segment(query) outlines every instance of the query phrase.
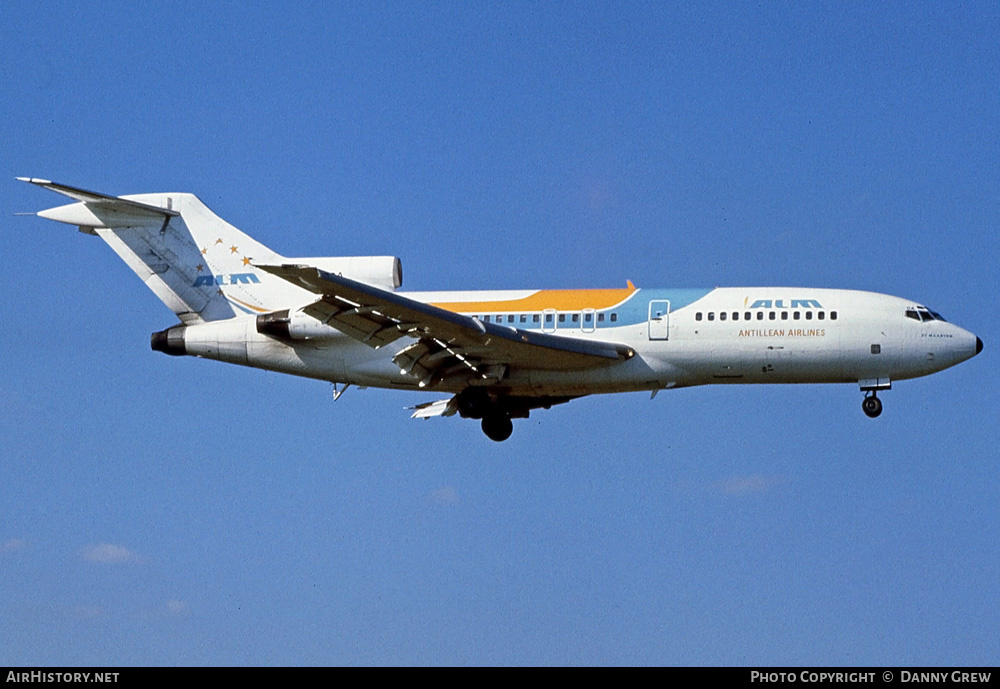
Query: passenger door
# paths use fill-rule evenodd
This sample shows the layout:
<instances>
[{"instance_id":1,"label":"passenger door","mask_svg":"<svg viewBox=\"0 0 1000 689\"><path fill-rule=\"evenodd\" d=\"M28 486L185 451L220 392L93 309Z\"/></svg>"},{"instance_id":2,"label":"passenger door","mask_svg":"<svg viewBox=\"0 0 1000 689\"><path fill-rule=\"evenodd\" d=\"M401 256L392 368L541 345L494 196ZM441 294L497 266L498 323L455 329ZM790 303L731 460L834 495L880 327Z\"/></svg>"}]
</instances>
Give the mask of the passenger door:
<instances>
[{"instance_id":1,"label":"passenger door","mask_svg":"<svg viewBox=\"0 0 1000 689\"><path fill-rule=\"evenodd\" d=\"M650 340L667 340L669 337L669 301L665 300L651 300L649 303L648 320L648 336Z\"/></svg>"}]
</instances>

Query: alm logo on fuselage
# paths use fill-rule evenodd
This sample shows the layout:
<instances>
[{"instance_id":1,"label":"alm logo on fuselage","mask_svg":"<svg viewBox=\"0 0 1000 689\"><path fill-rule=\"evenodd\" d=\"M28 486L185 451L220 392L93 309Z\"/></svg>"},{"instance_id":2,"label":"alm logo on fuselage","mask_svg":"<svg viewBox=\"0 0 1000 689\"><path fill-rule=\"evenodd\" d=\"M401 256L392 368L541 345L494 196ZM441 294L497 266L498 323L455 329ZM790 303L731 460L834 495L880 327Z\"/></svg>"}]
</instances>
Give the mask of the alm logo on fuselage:
<instances>
[{"instance_id":1,"label":"alm logo on fuselage","mask_svg":"<svg viewBox=\"0 0 1000 689\"><path fill-rule=\"evenodd\" d=\"M783 309L788 308L792 309L801 308L815 308L819 309L823 308L817 300L811 299L796 299L790 300L790 305L785 306L784 299L771 300L763 299L758 299L749 307L750 309L759 308L772 308Z\"/></svg>"},{"instance_id":2,"label":"alm logo on fuselage","mask_svg":"<svg viewBox=\"0 0 1000 689\"><path fill-rule=\"evenodd\" d=\"M198 276L193 284L194 287L207 286L218 286L259 283L260 281L258 277L252 273L237 273L235 274L208 275Z\"/></svg>"}]
</instances>

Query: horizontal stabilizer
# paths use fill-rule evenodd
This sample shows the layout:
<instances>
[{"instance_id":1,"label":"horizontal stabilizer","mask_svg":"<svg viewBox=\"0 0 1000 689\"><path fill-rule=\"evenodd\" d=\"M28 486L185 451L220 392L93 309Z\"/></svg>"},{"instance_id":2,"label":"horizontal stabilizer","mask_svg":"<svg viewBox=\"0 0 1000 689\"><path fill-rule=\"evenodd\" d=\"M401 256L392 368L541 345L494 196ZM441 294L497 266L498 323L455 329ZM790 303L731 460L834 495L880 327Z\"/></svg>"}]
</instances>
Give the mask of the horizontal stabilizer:
<instances>
[{"instance_id":1,"label":"horizontal stabilizer","mask_svg":"<svg viewBox=\"0 0 1000 689\"><path fill-rule=\"evenodd\" d=\"M17 177L18 180L36 185L64 195L81 203L67 205L38 212L39 217L82 227L125 227L151 221L162 222L172 217L176 217L180 214L171 208L164 208L122 198L90 191L37 178Z\"/></svg>"}]
</instances>

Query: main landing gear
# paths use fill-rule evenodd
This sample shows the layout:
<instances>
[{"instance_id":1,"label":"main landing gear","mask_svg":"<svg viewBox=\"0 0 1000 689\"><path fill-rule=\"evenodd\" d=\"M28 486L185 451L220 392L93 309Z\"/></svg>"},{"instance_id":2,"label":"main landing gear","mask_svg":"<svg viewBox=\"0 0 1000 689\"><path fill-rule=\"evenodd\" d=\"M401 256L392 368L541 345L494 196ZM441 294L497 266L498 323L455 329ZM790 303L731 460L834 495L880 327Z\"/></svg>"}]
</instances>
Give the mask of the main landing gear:
<instances>
[{"instance_id":1,"label":"main landing gear","mask_svg":"<svg viewBox=\"0 0 1000 689\"><path fill-rule=\"evenodd\" d=\"M501 442L507 439L511 436L513 429L513 424L511 419L506 413L500 412L494 412L483 417L481 423L481 427L485 435L494 441Z\"/></svg>"},{"instance_id":2,"label":"main landing gear","mask_svg":"<svg viewBox=\"0 0 1000 689\"><path fill-rule=\"evenodd\" d=\"M488 390L482 387L469 387L459 393L455 399L458 413L461 417L480 420L483 433L490 439L496 442L506 441L513 434L513 419L528 418L532 409L548 409L555 405L570 401L573 397L547 396L534 397L511 395L505 391Z\"/></svg>"},{"instance_id":3,"label":"main landing gear","mask_svg":"<svg viewBox=\"0 0 1000 689\"><path fill-rule=\"evenodd\" d=\"M480 420L483 433L490 439L496 442L502 442L511 437L513 430L513 419L528 418L532 409L549 409L554 405L568 402L573 397L541 396L535 397L511 395L505 391L488 390L482 387L468 387L456 396L457 411L461 417Z\"/></svg>"},{"instance_id":4,"label":"main landing gear","mask_svg":"<svg viewBox=\"0 0 1000 689\"><path fill-rule=\"evenodd\" d=\"M457 395L457 405L459 414L464 418L481 419L481 429L487 437L496 442L501 442L508 439L512 435L513 429L512 416L528 417L527 411L523 409L519 415L516 409L496 396L491 396L488 391L483 388L468 388Z\"/></svg>"},{"instance_id":5,"label":"main landing gear","mask_svg":"<svg viewBox=\"0 0 1000 689\"><path fill-rule=\"evenodd\" d=\"M862 408L865 414L871 418L877 418L882 412L883 406L881 400L877 398L875 390L869 390L862 402Z\"/></svg>"}]
</instances>

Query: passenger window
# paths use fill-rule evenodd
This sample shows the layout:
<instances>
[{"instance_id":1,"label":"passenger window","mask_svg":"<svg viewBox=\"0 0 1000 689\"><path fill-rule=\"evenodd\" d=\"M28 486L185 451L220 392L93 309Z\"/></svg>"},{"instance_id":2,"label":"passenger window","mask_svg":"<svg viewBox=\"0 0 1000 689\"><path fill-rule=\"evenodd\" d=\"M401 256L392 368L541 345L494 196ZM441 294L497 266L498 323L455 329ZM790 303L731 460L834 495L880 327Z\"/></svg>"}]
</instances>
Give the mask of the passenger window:
<instances>
[{"instance_id":1,"label":"passenger window","mask_svg":"<svg viewBox=\"0 0 1000 689\"><path fill-rule=\"evenodd\" d=\"M818 319L820 320L824 320L825 316L825 314L823 311L819 311L821 312L818 312Z\"/></svg>"},{"instance_id":2,"label":"passenger window","mask_svg":"<svg viewBox=\"0 0 1000 689\"><path fill-rule=\"evenodd\" d=\"M794 311L793 318L795 320L799 320L801 315L800 312L796 311L795 313Z\"/></svg>"},{"instance_id":3,"label":"passenger window","mask_svg":"<svg viewBox=\"0 0 1000 689\"><path fill-rule=\"evenodd\" d=\"M714 321L714 316L715 316L714 312L708 312L708 314L707 316L709 321Z\"/></svg>"},{"instance_id":4,"label":"passenger window","mask_svg":"<svg viewBox=\"0 0 1000 689\"><path fill-rule=\"evenodd\" d=\"M702 312L697 312L695 315L695 320L697 321L701 321L703 316Z\"/></svg>"},{"instance_id":5,"label":"passenger window","mask_svg":"<svg viewBox=\"0 0 1000 689\"><path fill-rule=\"evenodd\" d=\"M515 319L514 315L509 315L507 319L507 322L510 323L514 323Z\"/></svg>"},{"instance_id":6,"label":"passenger window","mask_svg":"<svg viewBox=\"0 0 1000 689\"><path fill-rule=\"evenodd\" d=\"M589 313L586 313L584 317L584 321L587 323L591 323L593 319L593 314Z\"/></svg>"},{"instance_id":7,"label":"passenger window","mask_svg":"<svg viewBox=\"0 0 1000 689\"><path fill-rule=\"evenodd\" d=\"M805 311L805 316L806 320L812 320L813 316L813 312L809 311L807 311L806 313Z\"/></svg>"},{"instance_id":8,"label":"passenger window","mask_svg":"<svg viewBox=\"0 0 1000 689\"><path fill-rule=\"evenodd\" d=\"M577 323L575 322L579 322L579 314L574 313L571 318L572 322Z\"/></svg>"},{"instance_id":9,"label":"passenger window","mask_svg":"<svg viewBox=\"0 0 1000 689\"><path fill-rule=\"evenodd\" d=\"M533 314L532 318L532 322L534 323L538 323L540 322L540 318L539 314Z\"/></svg>"},{"instance_id":10,"label":"passenger window","mask_svg":"<svg viewBox=\"0 0 1000 689\"><path fill-rule=\"evenodd\" d=\"M604 313L600 313L597 317L598 322L604 322L605 318L605 314Z\"/></svg>"},{"instance_id":11,"label":"passenger window","mask_svg":"<svg viewBox=\"0 0 1000 689\"><path fill-rule=\"evenodd\" d=\"M763 320L764 318L764 312L762 311L758 311L757 314L757 320Z\"/></svg>"},{"instance_id":12,"label":"passenger window","mask_svg":"<svg viewBox=\"0 0 1000 689\"><path fill-rule=\"evenodd\" d=\"M739 313L734 311L732 314L732 320L737 321L739 320Z\"/></svg>"},{"instance_id":13,"label":"passenger window","mask_svg":"<svg viewBox=\"0 0 1000 689\"><path fill-rule=\"evenodd\" d=\"M565 322L566 318L566 314L559 314L558 317L558 322L563 323Z\"/></svg>"},{"instance_id":14,"label":"passenger window","mask_svg":"<svg viewBox=\"0 0 1000 689\"><path fill-rule=\"evenodd\" d=\"M485 315L482 317L482 321L486 323L488 323L491 321L491 317L489 315Z\"/></svg>"},{"instance_id":15,"label":"passenger window","mask_svg":"<svg viewBox=\"0 0 1000 689\"><path fill-rule=\"evenodd\" d=\"M788 320L788 312L786 311L782 311L781 314L781 320Z\"/></svg>"},{"instance_id":16,"label":"passenger window","mask_svg":"<svg viewBox=\"0 0 1000 689\"><path fill-rule=\"evenodd\" d=\"M751 320L751 312L748 311L744 313L744 320L748 320L747 321Z\"/></svg>"},{"instance_id":17,"label":"passenger window","mask_svg":"<svg viewBox=\"0 0 1000 689\"><path fill-rule=\"evenodd\" d=\"M830 319L833 320L837 320L838 318L838 313L835 311L831 311L830 315Z\"/></svg>"},{"instance_id":18,"label":"passenger window","mask_svg":"<svg viewBox=\"0 0 1000 689\"><path fill-rule=\"evenodd\" d=\"M776 312L772 311L770 312L769 313L769 320L775 320L776 318Z\"/></svg>"},{"instance_id":19,"label":"passenger window","mask_svg":"<svg viewBox=\"0 0 1000 689\"><path fill-rule=\"evenodd\" d=\"M545 314L545 323L551 324L553 321L553 314Z\"/></svg>"},{"instance_id":20,"label":"passenger window","mask_svg":"<svg viewBox=\"0 0 1000 689\"><path fill-rule=\"evenodd\" d=\"M611 322L616 322L617 320L617 313L612 313L610 317Z\"/></svg>"},{"instance_id":21,"label":"passenger window","mask_svg":"<svg viewBox=\"0 0 1000 689\"><path fill-rule=\"evenodd\" d=\"M520 323L526 323L527 321L527 317L525 314L521 314L523 315L520 315L519 320Z\"/></svg>"},{"instance_id":22,"label":"passenger window","mask_svg":"<svg viewBox=\"0 0 1000 689\"><path fill-rule=\"evenodd\" d=\"M719 317L721 321L725 321L727 318L727 312L720 312Z\"/></svg>"}]
</instances>

